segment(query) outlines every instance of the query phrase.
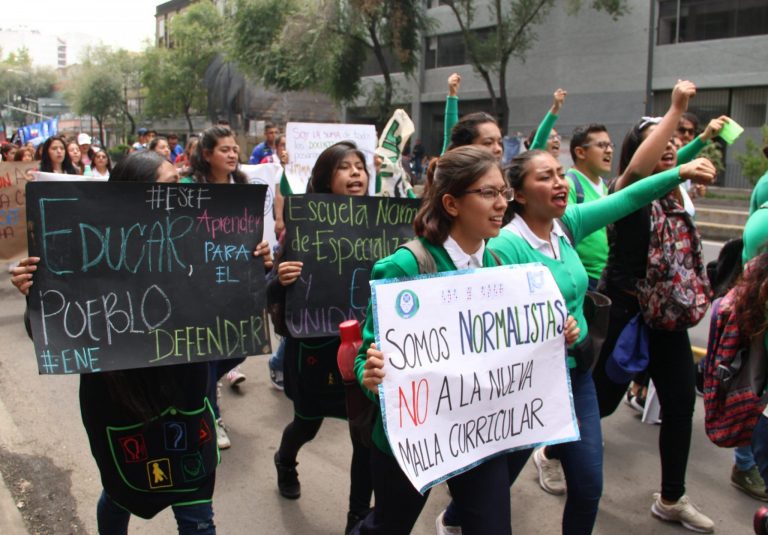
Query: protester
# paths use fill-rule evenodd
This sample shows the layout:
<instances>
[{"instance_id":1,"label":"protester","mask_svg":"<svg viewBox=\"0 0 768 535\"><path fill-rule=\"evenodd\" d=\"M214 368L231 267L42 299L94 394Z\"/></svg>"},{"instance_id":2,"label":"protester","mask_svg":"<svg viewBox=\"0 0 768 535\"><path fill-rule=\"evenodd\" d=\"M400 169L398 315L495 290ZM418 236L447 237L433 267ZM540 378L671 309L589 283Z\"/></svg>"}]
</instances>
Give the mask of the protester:
<instances>
[{"instance_id":1,"label":"protester","mask_svg":"<svg viewBox=\"0 0 768 535\"><path fill-rule=\"evenodd\" d=\"M162 136L159 136L152 138L148 145L148 150L153 151L159 154L167 160L171 162L171 150L169 144L168 139Z\"/></svg>"},{"instance_id":2,"label":"protester","mask_svg":"<svg viewBox=\"0 0 768 535\"><path fill-rule=\"evenodd\" d=\"M79 145L76 140L71 140L67 142L66 149L71 161L73 165L77 170L77 174L84 175L85 167L82 163L82 154Z\"/></svg>"},{"instance_id":3,"label":"protester","mask_svg":"<svg viewBox=\"0 0 768 535\"><path fill-rule=\"evenodd\" d=\"M249 164L259 164L266 157L274 153L276 150L275 140L279 132L278 128L272 122L266 122L264 130L265 140L254 147L251 155L248 161Z\"/></svg>"},{"instance_id":4,"label":"protester","mask_svg":"<svg viewBox=\"0 0 768 535\"><path fill-rule=\"evenodd\" d=\"M81 155L81 163L84 170L86 166L90 166L94 155L94 150L92 147L92 141L91 136L85 133L80 133L77 137L77 143L79 147Z\"/></svg>"},{"instance_id":5,"label":"protester","mask_svg":"<svg viewBox=\"0 0 768 535\"><path fill-rule=\"evenodd\" d=\"M225 126L215 126L207 129L203 132L197 144L194 156L191 160L191 176L183 178L181 182L190 182L220 184L248 184L247 177L239 168L239 147L230 129ZM231 386L236 386L245 381L246 377L240 370L239 365L246 359L242 358L236 358L211 362L210 388L209 395L213 400L213 408L217 421L217 440L220 449L228 449L232 445L221 416L217 393L220 379L226 374ZM260 247L265 244L269 248L268 242L261 242Z\"/></svg>"},{"instance_id":6,"label":"protester","mask_svg":"<svg viewBox=\"0 0 768 535\"><path fill-rule=\"evenodd\" d=\"M486 149L474 146L464 146L447 151L437 162L433 180L414 222L414 227L420 243L433 258L439 271L496 266L497 262L485 246L485 240L498 234L508 199L512 194L502 174L498 159ZM378 410L372 436L371 461L376 507L352 533L397 535L410 533L428 496L415 490L395 460L384 433L381 414ZM490 534L511 534L509 482L507 457L502 454L447 480L465 535ZM378 405L378 387L386 372L383 354L374 345L374 315L369 304L363 331L363 344L355 363L355 371L368 396ZM416 258L409 250L401 248L392 255L376 262L371 275L372 280L417 276L420 272Z\"/></svg>"},{"instance_id":7,"label":"protester","mask_svg":"<svg viewBox=\"0 0 768 535\"><path fill-rule=\"evenodd\" d=\"M92 165L90 171L90 176L102 178L109 178L112 168L111 160L108 153L104 149L99 149L93 154Z\"/></svg>"},{"instance_id":8,"label":"protester","mask_svg":"<svg viewBox=\"0 0 768 535\"><path fill-rule=\"evenodd\" d=\"M63 136L50 136L41 146L41 158L40 171L44 172L75 175L80 174L78 169L74 166L67 150L67 142Z\"/></svg>"},{"instance_id":9,"label":"protester","mask_svg":"<svg viewBox=\"0 0 768 535\"><path fill-rule=\"evenodd\" d=\"M524 143L527 150L536 150L541 149L546 150L556 158L559 158L560 152L561 137L553 127L556 122L568 92L559 87L553 94L553 103L551 107L536 130L532 131Z\"/></svg>"},{"instance_id":10,"label":"protester","mask_svg":"<svg viewBox=\"0 0 768 535\"><path fill-rule=\"evenodd\" d=\"M138 140L132 145L132 151L142 151L146 149L149 141L148 130L145 128L139 128L137 131Z\"/></svg>"},{"instance_id":11,"label":"protester","mask_svg":"<svg viewBox=\"0 0 768 535\"><path fill-rule=\"evenodd\" d=\"M188 139L183 152L175 159L174 164L180 169L180 173L184 176L191 174L192 170L192 158L196 151L196 147L200 137L196 135L191 135Z\"/></svg>"},{"instance_id":12,"label":"protester","mask_svg":"<svg viewBox=\"0 0 768 535\"><path fill-rule=\"evenodd\" d=\"M10 161L14 161L15 154L17 153L18 149L17 145L10 143L4 143L0 148L0 152L1 160L6 162Z\"/></svg>"},{"instance_id":13,"label":"protester","mask_svg":"<svg viewBox=\"0 0 768 535\"><path fill-rule=\"evenodd\" d=\"M514 217L498 237L489 241L488 246L497 253L504 263L540 262L550 269L565 299L568 311L577 319L581 333L577 342L568 348L568 357L575 410L581 437L579 441L548 447L550 458L558 458L565 473L567 496L563 519L563 533L590 533L594 524L602 491L602 440L596 394L589 367L596 356L593 352L583 309L588 280L586 272L574 248L584 237L643 206L678 186L680 178L708 182L714 178L714 167L704 158L653 176L620 192L586 204L568 204L568 185L560 164L550 153L541 151L529 151L514 158L507 170L507 178L515 193L511 207ZM574 241L569 238L556 219L560 219Z\"/></svg>"},{"instance_id":14,"label":"protester","mask_svg":"<svg viewBox=\"0 0 768 535\"><path fill-rule=\"evenodd\" d=\"M715 526L712 521L691 504L685 493L685 476L690 445L695 394L694 389L694 364L687 330L667 330L649 327L648 334L650 359L648 369L663 411L659 441L662 472L661 493L654 493L653 515L664 520L678 522L695 531L711 532ZM606 373L606 364L623 329L641 310L638 300L638 283L646 278L649 255L650 234L655 231L651 224L651 207L645 206L618 220L609 230L609 256L600 288L612 301L609 328L594 375L601 417L611 415L625 394L630 380L619 384ZM644 118L629 131L623 143L619 171L622 175L611 187L618 193L636 181L643 183L648 172L669 173L677 164L677 153L671 138L690 99L695 93L695 86L689 82L683 81L676 84L670 109L662 119ZM654 155L654 168L625 172L632 156L642 151ZM682 208L678 188L664 198L666 202ZM690 233L698 232L692 227Z\"/></svg>"},{"instance_id":15,"label":"protester","mask_svg":"<svg viewBox=\"0 0 768 535\"><path fill-rule=\"evenodd\" d=\"M34 149L25 146L17 150L14 156L13 161L18 162L29 162L34 160Z\"/></svg>"},{"instance_id":16,"label":"protester","mask_svg":"<svg viewBox=\"0 0 768 535\"><path fill-rule=\"evenodd\" d=\"M178 135L174 133L170 133L167 137L168 144L170 149L170 155L169 159L172 163L176 163L176 159L182 154L184 150L182 146L178 144L179 140Z\"/></svg>"},{"instance_id":17,"label":"protester","mask_svg":"<svg viewBox=\"0 0 768 535\"><path fill-rule=\"evenodd\" d=\"M298 499L301 495L301 487L296 469L299 450L307 443L314 439L325 417L346 418L345 391L336 363L336 357L340 342L339 336L307 338L298 339L286 334L285 339L284 381L285 393L294 403L294 418L284 429L279 448L274 457L279 493L287 499ZM338 195L363 196L367 195L369 178L363 154L353 142L339 142L325 149L318 157L310 176L307 193L332 193ZM353 437L352 442L353 449L347 529L345 533L369 512L372 488L369 464L369 449ZM287 287L295 283L302 274L302 262L282 260L277 263L276 274L268 284L269 302L284 305ZM312 358L316 365L308 366L305 360Z\"/></svg>"},{"instance_id":18,"label":"protester","mask_svg":"<svg viewBox=\"0 0 768 535\"><path fill-rule=\"evenodd\" d=\"M169 418L168 410L194 412L209 425L214 425L209 402L206 396L208 380L208 365L204 363L85 374L80 375L80 404L82 419L101 478L103 489L97 505L97 522L99 533L113 535L127 534L131 514L150 519L168 506L172 506L180 534L215 535L212 502L218 453L214 443L199 450L204 476L192 483L175 482L175 492L158 491L151 488L137 488L123 479L121 470L123 463L121 455L114 456L108 430L117 428L142 427L145 440L163 440L162 424ZM179 179L176 170L153 153L139 153L128 157L116 167L111 181L175 182ZM26 296L29 292L40 258L26 258L12 272L12 283ZM55 151L64 152L63 139L53 144ZM168 451L168 458L175 453Z\"/></svg>"}]
</instances>

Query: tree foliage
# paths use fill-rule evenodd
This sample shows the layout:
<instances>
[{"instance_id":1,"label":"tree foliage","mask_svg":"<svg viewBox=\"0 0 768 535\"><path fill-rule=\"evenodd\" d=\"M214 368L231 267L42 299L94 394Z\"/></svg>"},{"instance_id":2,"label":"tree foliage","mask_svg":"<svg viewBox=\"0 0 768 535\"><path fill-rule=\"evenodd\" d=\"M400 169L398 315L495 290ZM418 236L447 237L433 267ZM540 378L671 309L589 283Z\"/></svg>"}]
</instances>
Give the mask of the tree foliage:
<instances>
[{"instance_id":1,"label":"tree foliage","mask_svg":"<svg viewBox=\"0 0 768 535\"><path fill-rule=\"evenodd\" d=\"M361 94L361 75L368 56L374 57L382 73L383 88L377 114L382 121L389 115L394 96L393 69L397 68L410 75L417 66L422 33L428 26L420 0L238 0L228 47L230 55L245 73L276 89L286 91L310 89L322 92L338 102L349 102ZM395 58L396 66L388 57Z\"/></svg>"},{"instance_id":2,"label":"tree foliage","mask_svg":"<svg viewBox=\"0 0 768 535\"><path fill-rule=\"evenodd\" d=\"M48 97L53 94L56 77L54 70L46 67L33 66L31 56L26 48L21 48L16 51L12 51L4 58L0 60L0 80L2 80L2 101L16 107L35 110L36 106L33 101L43 97ZM8 110L7 114L14 122L23 124L29 121L29 115L19 111ZM0 49L0 59L3 53Z\"/></svg>"},{"instance_id":3,"label":"tree foliage","mask_svg":"<svg viewBox=\"0 0 768 535\"><path fill-rule=\"evenodd\" d=\"M490 0L487 5L491 20L495 25L489 33L481 35L474 31L478 6L477 0L446 0L458 23L466 49L468 59L474 69L484 81L491 97L492 111L498 118L502 131L505 131L509 110L506 84L508 63L511 58L525 59L527 53L537 40L537 26L544 21L556 4L556 0ZM629 11L627 0L566 0L566 6L570 14L575 14L587 3L591 9L608 12L615 19Z\"/></svg>"},{"instance_id":4,"label":"tree foliage","mask_svg":"<svg viewBox=\"0 0 768 535\"><path fill-rule=\"evenodd\" d=\"M147 89L145 109L148 114L154 116L171 116L183 113L187 121L190 134L194 131L191 117L192 111L205 109L206 99L205 71L221 48L223 40L223 19L213 4L209 2L197 2L171 20L170 37L172 44L170 48L152 48L146 51L142 80Z\"/></svg>"},{"instance_id":5,"label":"tree foliage","mask_svg":"<svg viewBox=\"0 0 768 535\"><path fill-rule=\"evenodd\" d=\"M91 115L97 122L99 129L99 138L102 146L106 146L104 136L104 123L107 118L118 116L120 110L121 88L112 66L97 63L85 62L67 90L65 96L74 112L80 115Z\"/></svg>"},{"instance_id":6,"label":"tree foliage","mask_svg":"<svg viewBox=\"0 0 768 535\"><path fill-rule=\"evenodd\" d=\"M763 147L768 146L768 125L764 125L761 130L762 136L762 144L758 144L752 138L747 138L745 142L746 149L744 153L738 154L735 157L741 166L742 175L748 179L754 185L768 170L768 159L763 152Z\"/></svg>"}]
</instances>

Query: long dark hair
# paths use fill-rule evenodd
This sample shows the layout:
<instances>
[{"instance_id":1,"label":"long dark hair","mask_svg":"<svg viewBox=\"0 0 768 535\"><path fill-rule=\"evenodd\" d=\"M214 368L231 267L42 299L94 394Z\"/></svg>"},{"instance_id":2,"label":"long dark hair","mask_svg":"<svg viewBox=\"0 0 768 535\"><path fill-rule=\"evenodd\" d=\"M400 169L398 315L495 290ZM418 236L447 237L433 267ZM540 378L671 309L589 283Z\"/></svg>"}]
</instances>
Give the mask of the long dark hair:
<instances>
[{"instance_id":1,"label":"long dark hair","mask_svg":"<svg viewBox=\"0 0 768 535\"><path fill-rule=\"evenodd\" d=\"M656 125L660 122L660 118L652 118L644 117L633 126L627 133L624 138L622 145L618 172L619 176L624 173L636 151L644 140L644 133L651 125Z\"/></svg>"},{"instance_id":2,"label":"long dark hair","mask_svg":"<svg viewBox=\"0 0 768 535\"><path fill-rule=\"evenodd\" d=\"M475 112L464 116L453 126L450 136L450 142L447 148L449 150L462 146L471 145L478 136L478 126L487 123L492 123L498 126L498 124L494 117L485 112Z\"/></svg>"},{"instance_id":3,"label":"long dark hair","mask_svg":"<svg viewBox=\"0 0 768 535\"><path fill-rule=\"evenodd\" d=\"M157 172L160 166L168 161L155 151L143 150L145 151L135 152L122 159L113 169L110 174L109 181L152 182L156 182Z\"/></svg>"},{"instance_id":4,"label":"long dark hair","mask_svg":"<svg viewBox=\"0 0 768 535\"><path fill-rule=\"evenodd\" d=\"M540 155L549 154L546 150L531 150L521 153L514 157L505 169L505 175L510 187L517 191L522 189L525 176L528 173L531 160ZM515 214L520 214L523 210L523 206L513 200L509 203L503 219L503 225L507 224L514 218Z\"/></svg>"},{"instance_id":5,"label":"long dark hair","mask_svg":"<svg viewBox=\"0 0 768 535\"><path fill-rule=\"evenodd\" d=\"M354 142L350 141L342 141L326 148L318 157L312 170L307 189L307 193L331 193L331 182L334 174L343 160L348 154L352 153L359 157L361 161L365 164L365 157ZM370 182L370 177L366 166L365 173Z\"/></svg>"},{"instance_id":6,"label":"long dark hair","mask_svg":"<svg viewBox=\"0 0 768 535\"><path fill-rule=\"evenodd\" d=\"M734 309L741 334L756 335L764 332L768 326L768 253L764 245L761 253L748 263L740 281L736 285L736 292L734 304Z\"/></svg>"},{"instance_id":7,"label":"long dark hair","mask_svg":"<svg viewBox=\"0 0 768 535\"><path fill-rule=\"evenodd\" d=\"M233 132L227 126L214 126L203 131L199 139L195 152L194 158L191 158L190 163L192 167L192 176L200 183L208 183L211 175L211 169L210 165L203 156L205 150L213 151L218 144L220 139L227 137L235 137ZM237 169L230 174L234 182L240 184L248 184L247 176L241 170Z\"/></svg>"},{"instance_id":8,"label":"long dark hair","mask_svg":"<svg viewBox=\"0 0 768 535\"><path fill-rule=\"evenodd\" d=\"M421 206L414 220L414 227L416 235L426 238L429 242L435 245L441 245L448 237L453 220L452 216L446 212L442 200L444 195L448 194L459 197L476 181L490 170L495 167L501 171L500 164L494 155L484 148L471 145L466 145L447 151L437 160L432 184L426 193Z\"/></svg>"},{"instance_id":9,"label":"long dark hair","mask_svg":"<svg viewBox=\"0 0 768 535\"><path fill-rule=\"evenodd\" d=\"M58 135L49 137L43 144L41 151L41 157L40 172L54 172L52 162L49 155L49 148L54 141L60 141L64 148L64 159L62 163L62 172L66 174L71 174L75 175L79 174L78 170L75 167L67 151L68 142L63 136Z\"/></svg>"}]
</instances>

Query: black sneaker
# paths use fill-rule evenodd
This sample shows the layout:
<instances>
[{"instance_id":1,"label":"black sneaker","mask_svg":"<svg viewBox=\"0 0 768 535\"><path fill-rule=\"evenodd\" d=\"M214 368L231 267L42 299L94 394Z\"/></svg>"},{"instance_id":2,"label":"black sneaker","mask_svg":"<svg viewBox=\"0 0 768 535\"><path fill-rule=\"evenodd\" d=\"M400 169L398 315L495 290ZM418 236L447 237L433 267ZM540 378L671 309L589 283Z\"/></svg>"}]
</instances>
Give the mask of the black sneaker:
<instances>
[{"instance_id":1,"label":"black sneaker","mask_svg":"<svg viewBox=\"0 0 768 535\"><path fill-rule=\"evenodd\" d=\"M768 535L768 508L762 506L754 515L753 523L754 531L756 535Z\"/></svg>"},{"instance_id":2,"label":"black sneaker","mask_svg":"<svg viewBox=\"0 0 768 535\"><path fill-rule=\"evenodd\" d=\"M277 478L278 488L282 497L289 499L298 499L301 493L301 489L296 468L297 463L287 464L282 463L279 457L279 452L275 452L274 461L277 472Z\"/></svg>"}]
</instances>

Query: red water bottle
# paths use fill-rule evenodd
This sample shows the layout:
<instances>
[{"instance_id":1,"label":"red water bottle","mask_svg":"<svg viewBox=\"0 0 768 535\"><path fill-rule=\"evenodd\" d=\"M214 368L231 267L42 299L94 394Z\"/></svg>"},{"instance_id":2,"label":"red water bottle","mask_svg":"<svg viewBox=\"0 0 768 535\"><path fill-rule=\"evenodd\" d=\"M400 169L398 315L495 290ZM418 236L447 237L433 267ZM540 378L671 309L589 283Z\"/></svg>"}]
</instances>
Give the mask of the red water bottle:
<instances>
[{"instance_id":1,"label":"red water bottle","mask_svg":"<svg viewBox=\"0 0 768 535\"><path fill-rule=\"evenodd\" d=\"M359 322L355 319L342 322L339 326L339 330L341 341L337 355L337 364L343 380L345 383L352 382L356 382L356 376L354 370L354 363L362 343L361 331Z\"/></svg>"}]
</instances>

